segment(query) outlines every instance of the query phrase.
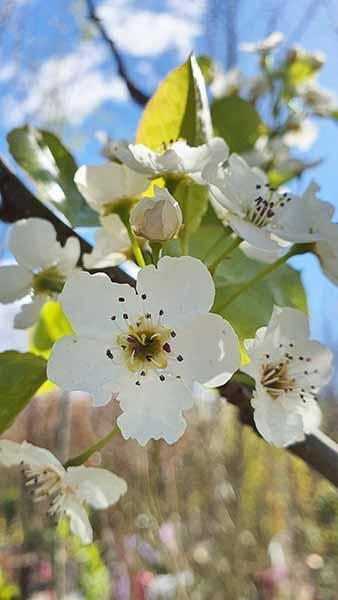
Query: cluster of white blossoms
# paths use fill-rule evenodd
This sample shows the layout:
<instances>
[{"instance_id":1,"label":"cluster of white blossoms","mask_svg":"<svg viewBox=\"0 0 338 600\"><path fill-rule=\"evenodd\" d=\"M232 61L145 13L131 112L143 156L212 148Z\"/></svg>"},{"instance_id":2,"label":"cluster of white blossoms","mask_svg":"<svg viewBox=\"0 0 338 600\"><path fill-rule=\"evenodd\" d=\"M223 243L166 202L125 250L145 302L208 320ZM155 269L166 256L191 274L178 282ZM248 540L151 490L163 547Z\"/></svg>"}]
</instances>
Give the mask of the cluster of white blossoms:
<instances>
[{"instance_id":1,"label":"cluster of white blossoms","mask_svg":"<svg viewBox=\"0 0 338 600\"><path fill-rule=\"evenodd\" d=\"M97 509L104 509L116 503L127 490L127 485L124 480L106 469L82 466L65 468L59 460L50 452L46 449L34 446L26 442L20 444L7 440L0 440L0 464L6 467L11 467L19 465L23 468L30 489L35 501L46 500L49 504L48 515L53 516L59 516L66 515L69 519L71 531L79 536L84 544L90 543L93 538L93 534L86 510L83 505L85 503Z\"/></svg>"},{"instance_id":2,"label":"cluster of white blossoms","mask_svg":"<svg viewBox=\"0 0 338 600\"><path fill-rule=\"evenodd\" d=\"M36 218L29 218L17 222L10 229L8 244L8 248L17 260L17 265L0 266L0 302L6 304L30 295L30 301L22 305L20 311L15 317L14 326L21 329L28 328L36 322L43 304L49 299L56 299L62 289L67 278L76 268L80 255L80 246L78 238L70 237L63 248L56 238L56 232L52 224L44 219Z\"/></svg>"},{"instance_id":3,"label":"cluster of white blossoms","mask_svg":"<svg viewBox=\"0 0 338 600\"><path fill-rule=\"evenodd\" d=\"M214 305L215 287L211 272L200 260L189 256L174 257L164 256L139 270L135 289L127 284L113 283L104 272L92 275L79 269L80 248L78 237L70 237L63 248L59 243L53 226L45 220L32 218L18 222L10 229L9 248L19 264L0 267L0 302L8 303L30 294L31 302L24 305L15 320L15 327L28 327L37 320L41 306L49 298L58 299L75 332L58 340L52 348L47 367L48 378L65 391L83 391L91 394L94 405L101 406L115 399L121 410L116 422L124 438L132 438L143 446L152 439L175 443L187 429L184 411L193 408L196 385L215 388L225 384L240 367L240 344L235 331L223 317L210 311ZM313 182L301 197L270 187L263 172L251 168L236 154L229 155L225 141L214 137L209 143L193 148L180 139L157 153L142 145L115 145L114 155L118 161L96 166L83 166L76 173L75 182L90 206L99 213L101 222L93 251L83 257L84 268L99 268L117 264L135 254L135 235L144 244L150 243L152 248L178 236L185 224L180 206L168 189L154 186L151 181L161 177L165 184L190 179L208 189L216 213L246 246L246 251L278 256L294 243L310 244L330 278L338 282L337 259L337 225L331 223L333 206L317 199L318 187ZM307 316L290 308L275 308L269 325L258 330L254 340L246 340L245 348L250 361L242 369L256 381L252 401L257 429L266 440L278 446L286 446L302 439L320 425L320 414L315 396L330 376L332 354L316 342L308 340ZM100 509L115 503L126 490L126 482L106 470L86 467L65 467L49 452L26 443L20 445L4 440L0 444L0 463L7 466L24 464L35 497L50 497L50 513L64 513L69 516L71 529L86 543L92 539L92 533L83 502Z\"/></svg>"}]
</instances>

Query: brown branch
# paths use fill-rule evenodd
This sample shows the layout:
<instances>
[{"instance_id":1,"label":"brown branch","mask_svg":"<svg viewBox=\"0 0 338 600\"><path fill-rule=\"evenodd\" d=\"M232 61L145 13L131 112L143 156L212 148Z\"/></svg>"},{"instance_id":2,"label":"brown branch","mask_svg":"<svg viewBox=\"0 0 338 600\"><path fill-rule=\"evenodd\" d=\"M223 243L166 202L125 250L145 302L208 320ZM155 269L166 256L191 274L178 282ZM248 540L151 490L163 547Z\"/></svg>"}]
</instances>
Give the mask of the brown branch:
<instances>
[{"instance_id":1,"label":"brown branch","mask_svg":"<svg viewBox=\"0 0 338 600\"><path fill-rule=\"evenodd\" d=\"M91 245L78 235L35 197L7 167L0 159L0 194L2 202L0 206L0 220L7 222L13 222L21 218L38 217L51 221L55 227L60 241L65 242L68 237L76 235L80 241L82 253L91 251ZM337 487L338 487L338 447L336 443L323 433L319 432L307 436L304 442L292 446L286 449L298 457ZM238 382L232 381L219 389L228 402L238 407L240 421L244 424L249 426L257 433L253 418L253 410L250 403L251 393L250 387ZM135 281L117 266L104 270L113 281L135 285Z\"/></svg>"},{"instance_id":2,"label":"brown branch","mask_svg":"<svg viewBox=\"0 0 338 600\"><path fill-rule=\"evenodd\" d=\"M125 83L132 99L141 106L143 106L149 101L150 97L145 94L135 86L129 77L124 63L122 57L117 49L114 41L110 37L102 21L98 16L96 12L93 0L87 0L88 18L95 26L101 35L101 36L111 51L117 64L118 69L118 73Z\"/></svg>"}]
</instances>

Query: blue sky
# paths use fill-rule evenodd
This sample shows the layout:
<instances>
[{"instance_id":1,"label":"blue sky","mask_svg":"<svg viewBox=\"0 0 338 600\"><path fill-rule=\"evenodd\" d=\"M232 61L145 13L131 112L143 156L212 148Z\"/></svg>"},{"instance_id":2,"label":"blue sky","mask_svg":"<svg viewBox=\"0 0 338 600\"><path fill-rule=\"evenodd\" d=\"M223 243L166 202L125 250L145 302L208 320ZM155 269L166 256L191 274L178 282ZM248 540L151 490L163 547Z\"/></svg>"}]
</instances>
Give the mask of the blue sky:
<instances>
[{"instance_id":1,"label":"blue sky","mask_svg":"<svg viewBox=\"0 0 338 600\"><path fill-rule=\"evenodd\" d=\"M0 39L0 152L8 158L5 138L7 131L26 122L52 128L61 134L80 163L100 162L98 132L105 131L112 137L132 139L141 112L129 98L123 82L117 77L115 64L103 43L94 35L86 20L84 0L14 0L4 22ZM221 64L224 60L223 28L226 18L226 2L219 0L102 0L96 3L102 17L123 55L136 83L147 93L151 93L166 73L185 59L190 51L209 54ZM276 28L286 35L286 43L299 43L308 51L323 50L328 57L320 77L320 84L338 93L338 9L334 0L321 3L285 1L282 5L275 0L242 0L238 21L238 41L257 41ZM327 330L327 319L337 321L338 289L325 279L313 257L296 258L293 263L302 269L304 282L309 293L313 332L321 338ZM318 119L319 135L311 150L304 155L308 159L324 158L323 162L313 173L322 190L322 198L338 206L337 187L338 158L337 154L338 126ZM255 56L239 51L239 67L248 75L255 73ZM308 179L303 177L299 189L304 189Z\"/></svg>"}]
</instances>

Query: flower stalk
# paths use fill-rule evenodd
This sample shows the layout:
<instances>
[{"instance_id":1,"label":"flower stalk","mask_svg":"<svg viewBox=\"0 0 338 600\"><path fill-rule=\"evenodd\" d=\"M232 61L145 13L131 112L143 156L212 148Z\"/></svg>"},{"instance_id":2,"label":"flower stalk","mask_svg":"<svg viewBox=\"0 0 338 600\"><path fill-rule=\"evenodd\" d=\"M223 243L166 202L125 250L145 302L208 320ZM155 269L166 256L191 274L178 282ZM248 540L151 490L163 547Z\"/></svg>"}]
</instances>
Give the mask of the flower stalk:
<instances>
[{"instance_id":1,"label":"flower stalk","mask_svg":"<svg viewBox=\"0 0 338 600\"><path fill-rule=\"evenodd\" d=\"M79 466L83 464L96 452L101 450L120 430L118 426L116 425L113 430L94 444L75 457L71 458L67 461L63 465L66 470L69 467Z\"/></svg>"},{"instance_id":2,"label":"flower stalk","mask_svg":"<svg viewBox=\"0 0 338 600\"><path fill-rule=\"evenodd\" d=\"M208 266L210 273L214 276L217 268L218 266L223 260L225 258L236 248L237 248L242 241L242 240L239 236L235 236L228 245L225 249L223 253Z\"/></svg>"}]
</instances>

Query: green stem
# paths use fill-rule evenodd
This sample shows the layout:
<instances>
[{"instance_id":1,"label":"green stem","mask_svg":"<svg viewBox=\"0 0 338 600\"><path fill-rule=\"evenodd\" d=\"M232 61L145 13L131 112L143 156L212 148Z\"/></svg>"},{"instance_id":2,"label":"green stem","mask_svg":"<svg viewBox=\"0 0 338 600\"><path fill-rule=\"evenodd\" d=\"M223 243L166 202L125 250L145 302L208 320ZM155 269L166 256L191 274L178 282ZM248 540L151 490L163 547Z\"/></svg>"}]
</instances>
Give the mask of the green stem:
<instances>
[{"instance_id":1,"label":"green stem","mask_svg":"<svg viewBox=\"0 0 338 600\"><path fill-rule=\"evenodd\" d=\"M204 257L203 260L204 263L206 263L208 259L216 249L221 242L225 240L225 229L224 232L222 232L221 236L217 238L215 242L211 245Z\"/></svg>"},{"instance_id":2,"label":"green stem","mask_svg":"<svg viewBox=\"0 0 338 600\"><path fill-rule=\"evenodd\" d=\"M151 242L150 244L152 252L153 264L156 266L161 256L162 248L162 244L159 242Z\"/></svg>"},{"instance_id":3,"label":"green stem","mask_svg":"<svg viewBox=\"0 0 338 600\"><path fill-rule=\"evenodd\" d=\"M88 448L78 455L70 459L63 465L65 469L72 466L80 466L89 459L91 455L100 450L120 431L117 425L113 430L93 445Z\"/></svg>"},{"instance_id":4,"label":"green stem","mask_svg":"<svg viewBox=\"0 0 338 600\"><path fill-rule=\"evenodd\" d=\"M297 254L303 253L305 251L297 246L299 245L294 245L288 252L282 256L276 261L270 264L260 271L252 278L245 282L240 286L237 289L227 300L224 304L219 307L217 307L216 311L219 312L223 310L227 306L231 303L239 296L250 287L254 285L287 261L291 257Z\"/></svg>"},{"instance_id":5,"label":"green stem","mask_svg":"<svg viewBox=\"0 0 338 600\"><path fill-rule=\"evenodd\" d=\"M223 260L226 257L237 247L238 247L242 240L239 236L235 236L230 243L225 249L223 253L208 266L209 270L212 275L214 275L216 270L218 266Z\"/></svg>"}]
</instances>

